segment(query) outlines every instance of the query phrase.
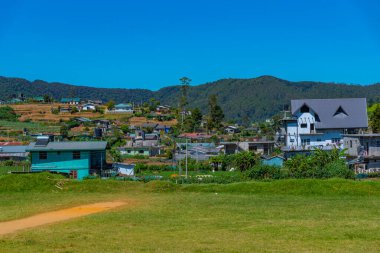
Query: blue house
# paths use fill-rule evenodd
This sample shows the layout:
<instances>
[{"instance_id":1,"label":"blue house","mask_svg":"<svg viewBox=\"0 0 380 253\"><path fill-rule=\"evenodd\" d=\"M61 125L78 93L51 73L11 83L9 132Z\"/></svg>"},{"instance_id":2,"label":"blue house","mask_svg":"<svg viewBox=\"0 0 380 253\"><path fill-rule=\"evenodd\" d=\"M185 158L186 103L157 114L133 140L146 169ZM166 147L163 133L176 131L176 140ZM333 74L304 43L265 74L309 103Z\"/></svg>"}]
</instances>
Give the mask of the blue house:
<instances>
[{"instance_id":1,"label":"blue house","mask_svg":"<svg viewBox=\"0 0 380 253\"><path fill-rule=\"evenodd\" d=\"M93 141L89 142L50 142L48 137L42 136L35 142L30 143L27 149L31 155L31 172L46 171L51 171L65 173L69 174L73 178L78 179L82 179L93 172L99 172L106 167L106 150L107 142L98 141L100 142Z\"/></svg>"}]
</instances>

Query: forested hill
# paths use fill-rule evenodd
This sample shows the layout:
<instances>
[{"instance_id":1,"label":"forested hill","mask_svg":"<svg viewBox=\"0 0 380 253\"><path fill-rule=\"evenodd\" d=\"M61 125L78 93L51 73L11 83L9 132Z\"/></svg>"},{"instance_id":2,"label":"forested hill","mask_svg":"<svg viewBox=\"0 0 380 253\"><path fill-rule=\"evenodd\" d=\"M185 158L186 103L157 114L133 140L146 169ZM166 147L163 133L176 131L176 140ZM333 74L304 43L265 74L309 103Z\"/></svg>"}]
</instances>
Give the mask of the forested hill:
<instances>
[{"instance_id":1,"label":"forested hill","mask_svg":"<svg viewBox=\"0 0 380 253\"><path fill-rule=\"evenodd\" d=\"M366 97L369 102L376 101L380 101L380 84L377 84L365 86L314 82L292 82L269 76L262 76L257 78L247 79L225 79L197 86L191 86L188 92L189 108L198 107L205 113L207 112L207 103L209 95L216 94L227 119L231 119L239 121L247 117L252 120L262 120L272 116L282 110L285 105L289 104L291 99L308 98L329 98L352 97ZM147 101L151 98L158 99L162 104L177 105L180 94L180 86L171 86L163 88L157 91L153 91L142 89L131 89L97 88L71 85L59 83L49 83L39 80L31 82L25 79L0 77L0 99L6 100L14 94L23 93L26 97L39 96L48 94L57 99L64 97L80 97L86 99L102 99L103 101L114 100L117 102L133 102L138 103Z\"/></svg>"}]
</instances>

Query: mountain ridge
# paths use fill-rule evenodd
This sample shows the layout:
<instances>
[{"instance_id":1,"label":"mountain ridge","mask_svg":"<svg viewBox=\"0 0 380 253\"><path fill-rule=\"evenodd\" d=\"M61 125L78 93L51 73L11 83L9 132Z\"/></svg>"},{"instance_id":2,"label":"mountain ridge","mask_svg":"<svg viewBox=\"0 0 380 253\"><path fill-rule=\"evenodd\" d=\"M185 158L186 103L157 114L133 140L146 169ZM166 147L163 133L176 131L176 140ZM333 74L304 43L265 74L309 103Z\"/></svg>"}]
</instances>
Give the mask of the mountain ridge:
<instances>
[{"instance_id":1,"label":"mountain ridge","mask_svg":"<svg viewBox=\"0 0 380 253\"><path fill-rule=\"evenodd\" d=\"M331 98L354 97L366 97L369 103L380 101L380 83L365 86L354 84L330 83L306 81L294 82L267 75L263 75L255 78L228 78L189 87L188 94L189 108L199 107L203 113L207 113L207 107L208 97L212 94L217 94L219 102L226 116L226 120L234 120L239 122L249 119L255 121L262 120L270 117L282 110L284 105L289 104L291 99L310 98ZM158 100L162 103L174 106L178 105L180 94L180 85L167 86L155 91L144 89L106 88L99 88L87 86L78 86L57 82L46 82L42 80L29 81L25 79L21 78L6 77L0 76L0 88L2 92L0 98L4 100L8 99L14 94L22 93L28 97L39 96L47 94L57 99L64 97L80 97L86 99L100 99L104 101L114 100L118 103L125 102L132 102L139 103L149 101L150 97Z\"/></svg>"}]
</instances>

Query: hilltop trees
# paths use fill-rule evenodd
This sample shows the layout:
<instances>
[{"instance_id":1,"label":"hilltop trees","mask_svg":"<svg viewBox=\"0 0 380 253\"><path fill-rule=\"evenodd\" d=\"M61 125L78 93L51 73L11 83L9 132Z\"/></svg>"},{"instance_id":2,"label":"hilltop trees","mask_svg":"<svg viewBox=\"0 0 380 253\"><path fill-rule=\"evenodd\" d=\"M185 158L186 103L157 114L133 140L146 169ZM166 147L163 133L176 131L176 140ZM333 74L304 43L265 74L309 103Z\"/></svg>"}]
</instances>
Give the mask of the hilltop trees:
<instances>
[{"instance_id":1,"label":"hilltop trees","mask_svg":"<svg viewBox=\"0 0 380 253\"><path fill-rule=\"evenodd\" d=\"M191 79L187 77L183 77L179 79L181 83L181 93L180 102L179 106L182 112L184 110L186 105L188 104L187 97L187 93L190 85Z\"/></svg>"},{"instance_id":2,"label":"hilltop trees","mask_svg":"<svg viewBox=\"0 0 380 253\"><path fill-rule=\"evenodd\" d=\"M369 123L371 128L374 134L375 133L380 133L380 104L375 104L371 106L368 111L369 111L369 117L370 121Z\"/></svg>"},{"instance_id":3,"label":"hilltop trees","mask_svg":"<svg viewBox=\"0 0 380 253\"><path fill-rule=\"evenodd\" d=\"M183 128L184 128L184 131L188 132L192 132L199 128L201 124L202 116L202 114L199 108L194 108L196 109L191 110L191 115L186 117Z\"/></svg>"},{"instance_id":4,"label":"hilltop trees","mask_svg":"<svg viewBox=\"0 0 380 253\"><path fill-rule=\"evenodd\" d=\"M217 102L217 96L214 94L209 97L208 107L209 105L209 116L207 124L208 129L210 130L215 129L219 129L222 125L222 120L224 119L224 115L223 111Z\"/></svg>"}]
</instances>

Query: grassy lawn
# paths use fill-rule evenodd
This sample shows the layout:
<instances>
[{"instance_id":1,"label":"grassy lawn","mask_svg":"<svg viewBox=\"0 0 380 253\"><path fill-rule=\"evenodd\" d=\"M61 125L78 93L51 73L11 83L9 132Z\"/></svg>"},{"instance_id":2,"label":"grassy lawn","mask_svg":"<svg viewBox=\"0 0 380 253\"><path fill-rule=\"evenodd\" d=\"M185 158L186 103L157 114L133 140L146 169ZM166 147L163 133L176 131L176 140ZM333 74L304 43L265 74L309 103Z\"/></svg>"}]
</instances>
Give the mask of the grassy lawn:
<instances>
[{"instance_id":1,"label":"grassy lawn","mask_svg":"<svg viewBox=\"0 0 380 253\"><path fill-rule=\"evenodd\" d=\"M128 202L127 206L107 212L28 230L5 236L0 238L0 252L364 252L379 252L380 242L380 182L362 182L342 180L284 180L269 182L252 182L221 185L191 185L183 186L154 181L148 183L134 182L89 180L81 182L68 181L62 190L56 188L54 178L45 174L38 175L13 175L0 177L0 220L3 221L27 216L33 214L97 201L124 200Z\"/></svg>"}]
</instances>

